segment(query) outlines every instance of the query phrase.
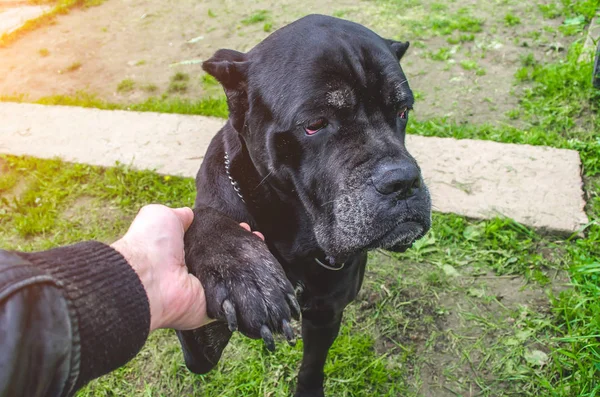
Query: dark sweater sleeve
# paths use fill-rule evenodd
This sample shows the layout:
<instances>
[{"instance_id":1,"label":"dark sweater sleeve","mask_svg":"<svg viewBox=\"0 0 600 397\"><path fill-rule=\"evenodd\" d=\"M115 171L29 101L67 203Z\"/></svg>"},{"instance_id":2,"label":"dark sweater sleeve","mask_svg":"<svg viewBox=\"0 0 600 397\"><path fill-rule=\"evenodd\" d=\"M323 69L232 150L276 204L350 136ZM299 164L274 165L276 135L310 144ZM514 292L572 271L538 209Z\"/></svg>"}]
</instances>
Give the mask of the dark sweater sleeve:
<instances>
[{"instance_id":1,"label":"dark sweater sleeve","mask_svg":"<svg viewBox=\"0 0 600 397\"><path fill-rule=\"evenodd\" d=\"M35 253L15 253L19 256L53 278L62 289L69 310L72 332L71 377L72 381L66 394L71 394L91 380L109 372L125 364L139 352L148 337L150 324L150 310L147 295L138 276L122 255L108 245L92 241Z\"/></svg>"}]
</instances>

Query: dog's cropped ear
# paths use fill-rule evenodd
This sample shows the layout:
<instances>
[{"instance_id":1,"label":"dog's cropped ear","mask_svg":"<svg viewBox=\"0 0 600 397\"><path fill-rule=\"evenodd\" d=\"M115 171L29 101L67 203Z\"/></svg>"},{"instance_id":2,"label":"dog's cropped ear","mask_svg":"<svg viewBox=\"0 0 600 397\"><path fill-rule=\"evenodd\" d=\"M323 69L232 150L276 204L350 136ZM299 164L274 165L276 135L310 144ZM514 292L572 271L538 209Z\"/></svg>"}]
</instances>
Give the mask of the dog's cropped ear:
<instances>
[{"instance_id":1,"label":"dog's cropped ear","mask_svg":"<svg viewBox=\"0 0 600 397\"><path fill-rule=\"evenodd\" d=\"M227 90L234 90L238 89L240 85L245 85L247 67L248 65L246 57L246 54L234 50L224 49L220 49L209 59L202 64L202 68L208 73L217 79L223 86Z\"/></svg>"},{"instance_id":2,"label":"dog's cropped ear","mask_svg":"<svg viewBox=\"0 0 600 397\"><path fill-rule=\"evenodd\" d=\"M247 81L247 72L249 64L246 54L237 51L226 49L220 49L209 59L202 64L202 68L209 74L216 78L220 82L224 89L227 99L232 124L237 131L242 132L244 122L245 114L248 108Z\"/></svg>"},{"instance_id":3,"label":"dog's cropped ear","mask_svg":"<svg viewBox=\"0 0 600 397\"><path fill-rule=\"evenodd\" d=\"M392 50L398 59L400 61L408 49L410 45L409 41L405 42L399 42L391 40L387 40Z\"/></svg>"}]
</instances>

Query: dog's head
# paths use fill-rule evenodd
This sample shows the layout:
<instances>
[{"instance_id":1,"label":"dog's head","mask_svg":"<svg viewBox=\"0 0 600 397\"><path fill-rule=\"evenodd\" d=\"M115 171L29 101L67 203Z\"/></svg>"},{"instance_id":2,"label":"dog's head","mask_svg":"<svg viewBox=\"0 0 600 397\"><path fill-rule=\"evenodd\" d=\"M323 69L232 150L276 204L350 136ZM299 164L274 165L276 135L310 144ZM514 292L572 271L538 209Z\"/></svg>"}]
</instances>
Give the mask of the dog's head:
<instances>
[{"instance_id":1,"label":"dog's head","mask_svg":"<svg viewBox=\"0 0 600 397\"><path fill-rule=\"evenodd\" d=\"M312 220L314 234L319 245L331 259L339 261L356 252L377 247L402 252L430 228L430 197L417 164L405 148L405 132L414 98L399 62L410 44L384 39L361 25L331 17L310 15L278 30L246 54L230 50L220 50L203 65L204 70L221 81L228 98L231 125L239 132L260 175L282 195L299 199Z\"/></svg>"}]
</instances>

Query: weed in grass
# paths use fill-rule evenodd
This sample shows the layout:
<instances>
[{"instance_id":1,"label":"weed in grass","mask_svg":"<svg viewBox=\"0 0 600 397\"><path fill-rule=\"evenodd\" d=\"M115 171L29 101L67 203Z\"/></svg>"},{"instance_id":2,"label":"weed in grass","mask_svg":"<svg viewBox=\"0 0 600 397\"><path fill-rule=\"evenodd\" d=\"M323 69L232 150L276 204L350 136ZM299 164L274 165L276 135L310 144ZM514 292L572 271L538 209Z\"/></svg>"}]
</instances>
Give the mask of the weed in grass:
<instances>
[{"instance_id":1,"label":"weed in grass","mask_svg":"<svg viewBox=\"0 0 600 397\"><path fill-rule=\"evenodd\" d=\"M216 15L213 10L209 9L208 10L207 15L211 18L215 18L216 16Z\"/></svg>"},{"instance_id":2,"label":"weed in grass","mask_svg":"<svg viewBox=\"0 0 600 397\"><path fill-rule=\"evenodd\" d=\"M12 190L15 185L16 187L18 180L18 174L10 169L6 169L0 162L0 170L1 174L0 183L0 194L4 195Z\"/></svg>"},{"instance_id":3,"label":"weed in grass","mask_svg":"<svg viewBox=\"0 0 600 397\"><path fill-rule=\"evenodd\" d=\"M154 84L146 84L142 86L142 89L146 92L150 93L154 93L158 91L158 87Z\"/></svg>"},{"instance_id":4,"label":"weed in grass","mask_svg":"<svg viewBox=\"0 0 600 397\"><path fill-rule=\"evenodd\" d=\"M273 28L273 24L269 22L268 22L263 25L263 31L266 32L271 32Z\"/></svg>"},{"instance_id":5,"label":"weed in grass","mask_svg":"<svg viewBox=\"0 0 600 397\"><path fill-rule=\"evenodd\" d=\"M189 77L190 78L188 74L180 72L176 72L171 78L171 81L178 81L182 82L185 81L189 81Z\"/></svg>"},{"instance_id":6,"label":"weed in grass","mask_svg":"<svg viewBox=\"0 0 600 397\"><path fill-rule=\"evenodd\" d=\"M168 87L168 92L171 93L184 93L186 92L188 88L188 84L187 82L179 81L171 81Z\"/></svg>"},{"instance_id":7,"label":"weed in grass","mask_svg":"<svg viewBox=\"0 0 600 397\"><path fill-rule=\"evenodd\" d=\"M201 78L201 83L202 81L203 88L207 89L212 87L219 86L219 82L211 75L207 74L203 74Z\"/></svg>"},{"instance_id":8,"label":"weed in grass","mask_svg":"<svg viewBox=\"0 0 600 397\"><path fill-rule=\"evenodd\" d=\"M538 30L534 30L536 31L533 31L526 33L525 37L528 37L534 40L539 40L542 35L542 32Z\"/></svg>"},{"instance_id":9,"label":"weed in grass","mask_svg":"<svg viewBox=\"0 0 600 397\"><path fill-rule=\"evenodd\" d=\"M512 27L520 24L521 22L520 18L514 15L515 14L507 13L504 18L504 22L505 26L510 27Z\"/></svg>"},{"instance_id":10,"label":"weed in grass","mask_svg":"<svg viewBox=\"0 0 600 397\"><path fill-rule=\"evenodd\" d=\"M48 49L44 48L43 48L39 50L38 51L39 55L43 57L46 57L50 55L50 53Z\"/></svg>"},{"instance_id":11,"label":"weed in grass","mask_svg":"<svg viewBox=\"0 0 600 397\"><path fill-rule=\"evenodd\" d=\"M131 79L123 79L117 86L117 92L122 93L129 93L133 91L135 89L136 85L135 81Z\"/></svg>"},{"instance_id":12,"label":"weed in grass","mask_svg":"<svg viewBox=\"0 0 600 397\"><path fill-rule=\"evenodd\" d=\"M534 67L537 63L537 61L536 61L533 53L527 53L529 54L521 55L519 57L521 65L526 68L529 67Z\"/></svg>"},{"instance_id":13,"label":"weed in grass","mask_svg":"<svg viewBox=\"0 0 600 397\"><path fill-rule=\"evenodd\" d=\"M447 38L447 42L454 45L469 42L471 42L475 40L475 35L471 33L472 34L461 34L457 37L453 36Z\"/></svg>"},{"instance_id":14,"label":"weed in grass","mask_svg":"<svg viewBox=\"0 0 600 397\"><path fill-rule=\"evenodd\" d=\"M478 63L472 60L464 60L460 62L460 64L464 70L474 70L478 68Z\"/></svg>"},{"instance_id":15,"label":"weed in grass","mask_svg":"<svg viewBox=\"0 0 600 397\"><path fill-rule=\"evenodd\" d=\"M446 47L441 47L443 48L439 48L436 52L430 52L429 55L430 58L437 61L446 61L450 59L452 55L452 53L451 49Z\"/></svg>"},{"instance_id":16,"label":"weed in grass","mask_svg":"<svg viewBox=\"0 0 600 397\"><path fill-rule=\"evenodd\" d=\"M246 18L242 19L241 23L245 25L249 25L268 21L266 20L270 18L270 11L266 10L260 10L255 12Z\"/></svg>"},{"instance_id":17,"label":"weed in grass","mask_svg":"<svg viewBox=\"0 0 600 397\"><path fill-rule=\"evenodd\" d=\"M538 4L538 8L539 10L545 18L550 19L554 19L559 17L563 14L557 3L550 3L548 4Z\"/></svg>"},{"instance_id":18,"label":"weed in grass","mask_svg":"<svg viewBox=\"0 0 600 397\"><path fill-rule=\"evenodd\" d=\"M185 73L178 72L172 76L168 89L168 93L183 93L187 91L188 87L189 79L190 79L189 75Z\"/></svg>"},{"instance_id":19,"label":"weed in grass","mask_svg":"<svg viewBox=\"0 0 600 397\"><path fill-rule=\"evenodd\" d=\"M523 67L518 69L515 75L516 81L521 83L522 82L532 81L531 69L527 67Z\"/></svg>"},{"instance_id":20,"label":"weed in grass","mask_svg":"<svg viewBox=\"0 0 600 397\"><path fill-rule=\"evenodd\" d=\"M346 17L348 14L349 13L348 10L337 10L332 13L332 15L333 17L342 18Z\"/></svg>"},{"instance_id":21,"label":"weed in grass","mask_svg":"<svg viewBox=\"0 0 600 397\"><path fill-rule=\"evenodd\" d=\"M78 61L74 62L66 67L64 71L69 73L72 72L79 70L82 66L82 63Z\"/></svg>"},{"instance_id":22,"label":"weed in grass","mask_svg":"<svg viewBox=\"0 0 600 397\"><path fill-rule=\"evenodd\" d=\"M448 6L446 4L442 3L432 3L430 6L431 11L434 12L446 11L448 8Z\"/></svg>"},{"instance_id":23,"label":"weed in grass","mask_svg":"<svg viewBox=\"0 0 600 397\"><path fill-rule=\"evenodd\" d=\"M449 16L448 19L444 18L434 20L432 25L433 29L438 31L442 34L446 35L452 33L452 31L457 30L461 32L474 33L482 32L483 20L470 16L470 12L467 8L462 8L454 15Z\"/></svg>"},{"instance_id":24,"label":"weed in grass","mask_svg":"<svg viewBox=\"0 0 600 397\"><path fill-rule=\"evenodd\" d=\"M519 109L513 109L509 111L506 114L509 119L514 120L518 119L520 117L521 113Z\"/></svg>"},{"instance_id":25,"label":"weed in grass","mask_svg":"<svg viewBox=\"0 0 600 397\"><path fill-rule=\"evenodd\" d=\"M146 64L148 62L145 60L140 60L136 62L135 61L135 66L141 66Z\"/></svg>"}]
</instances>

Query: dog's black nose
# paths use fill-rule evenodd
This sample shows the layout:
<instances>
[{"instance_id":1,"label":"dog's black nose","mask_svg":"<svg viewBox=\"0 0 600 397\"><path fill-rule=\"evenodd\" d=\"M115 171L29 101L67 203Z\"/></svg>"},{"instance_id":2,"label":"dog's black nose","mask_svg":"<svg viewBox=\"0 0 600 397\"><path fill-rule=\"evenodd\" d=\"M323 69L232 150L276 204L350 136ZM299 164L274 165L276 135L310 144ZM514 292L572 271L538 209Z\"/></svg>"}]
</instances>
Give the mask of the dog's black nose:
<instances>
[{"instance_id":1,"label":"dog's black nose","mask_svg":"<svg viewBox=\"0 0 600 397\"><path fill-rule=\"evenodd\" d=\"M421 186L421 180L419 170L414 162L406 161L401 162L389 163L380 166L374 174L372 179L375 189L380 193L386 195L393 195L398 199L405 199L416 194Z\"/></svg>"}]
</instances>

